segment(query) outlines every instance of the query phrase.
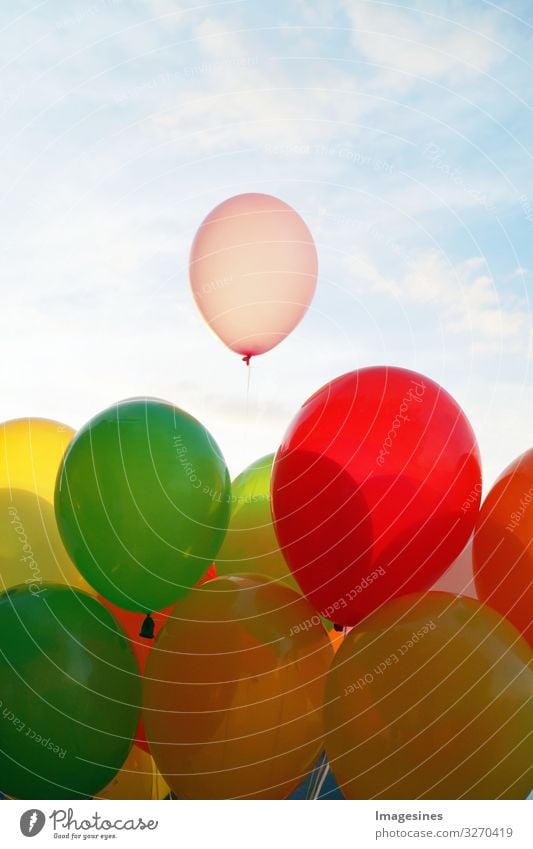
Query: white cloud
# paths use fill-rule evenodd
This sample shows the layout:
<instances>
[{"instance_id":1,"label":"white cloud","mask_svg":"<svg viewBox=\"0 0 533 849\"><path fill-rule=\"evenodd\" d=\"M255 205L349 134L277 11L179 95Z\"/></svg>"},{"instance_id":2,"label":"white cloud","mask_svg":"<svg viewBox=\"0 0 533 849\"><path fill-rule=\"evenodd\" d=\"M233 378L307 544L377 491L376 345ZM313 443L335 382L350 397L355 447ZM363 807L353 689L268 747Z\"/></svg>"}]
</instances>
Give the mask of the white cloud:
<instances>
[{"instance_id":1,"label":"white cloud","mask_svg":"<svg viewBox=\"0 0 533 849\"><path fill-rule=\"evenodd\" d=\"M345 267L361 291L383 294L421 306L437 315L437 319L449 334L462 334L471 350L501 355L503 349L506 354L522 351L527 344L531 321L526 300L508 292L488 274L485 258L477 256L453 264L441 254L435 251L424 252L405 262L395 274L381 272L373 257L358 253L345 259Z\"/></svg>"},{"instance_id":2,"label":"white cloud","mask_svg":"<svg viewBox=\"0 0 533 849\"><path fill-rule=\"evenodd\" d=\"M445 325L451 333L463 333L471 336L472 348L500 352L503 344L508 351L510 346L515 350L520 350L527 340L524 333L527 329L527 304L518 298L503 291L486 269L486 260L482 257L472 257L453 266L436 252L419 257L412 265L404 281L405 288L408 296L420 302L429 302L442 306L446 312Z\"/></svg>"},{"instance_id":3,"label":"white cloud","mask_svg":"<svg viewBox=\"0 0 533 849\"><path fill-rule=\"evenodd\" d=\"M151 120L156 133L163 139L172 138L174 145L190 150L191 146L207 151L235 148L241 145L263 146L274 143L325 143L340 134L356 132L357 122L370 106L353 92L353 78L349 72L330 63L286 63L272 51L270 44L257 33L231 31L231 25L206 17L194 30L197 39L198 59L188 70L190 85L174 91L178 101L168 109L168 102L161 104L162 112L155 108ZM297 56L298 35L293 38Z\"/></svg>"},{"instance_id":4,"label":"white cloud","mask_svg":"<svg viewBox=\"0 0 533 849\"><path fill-rule=\"evenodd\" d=\"M371 61L381 66L411 75L416 78L445 79L456 82L476 72L488 72L500 57L501 51L497 43L494 20L494 16L477 8L470 13L456 4L444 2L435 3L428 9L428 3L415 3L408 8L358 0L344 0L344 6L353 27L353 40L358 49Z\"/></svg>"}]
</instances>

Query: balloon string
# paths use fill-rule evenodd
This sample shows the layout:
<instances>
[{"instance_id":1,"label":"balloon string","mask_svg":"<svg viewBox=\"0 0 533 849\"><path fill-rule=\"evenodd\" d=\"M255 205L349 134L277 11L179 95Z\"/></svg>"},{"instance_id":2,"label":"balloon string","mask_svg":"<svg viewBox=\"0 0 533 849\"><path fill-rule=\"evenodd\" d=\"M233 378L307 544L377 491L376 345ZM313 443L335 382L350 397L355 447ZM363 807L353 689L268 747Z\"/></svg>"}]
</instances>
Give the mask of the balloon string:
<instances>
[{"instance_id":1,"label":"balloon string","mask_svg":"<svg viewBox=\"0 0 533 849\"><path fill-rule=\"evenodd\" d=\"M311 800L318 798L318 787L321 786L321 774L323 769L328 763L325 754L323 754L316 765L311 774L309 783L306 795L306 799Z\"/></svg>"},{"instance_id":2,"label":"balloon string","mask_svg":"<svg viewBox=\"0 0 533 849\"><path fill-rule=\"evenodd\" d=\"M322 754L321 756L316 764L313 768L309 775L309 783L307 787L306 795L306 799L309 800L314 798L314 788L317 782L317 777L319 773L322 761Z\"/></svg>"},{"instance_id":3,"label":"balloon string","mask_svg":"<svg viewBox=\"0 0 533 849\"><path fill-rule=\"evenodd\" d=\"M310 777L310 781L307 789L306 798L308 800L314 799L314 789L316 782L318 772L319 768L319 764L318 763L311 773Z\"/></svg>"},{"instance_id":4,"label":"balloon string","mask_svg":"<svg viewBox=\"0 0 533 849\"><path fill-rule=\"evenodd\" d=\"M246 404L246 415L248 420L249 406L250 393L251 381L251 366L248 361L247 377L247 381Z\"/></svg>"},{"instance_id":5,"label":"balloon string","mask_svg":"<svg viewBox=\"0 0 533 849\"><path fill-rule=\"evenodd\" d=\"M249 420L250 406L251 373L250 355L242 358L247 366L247 379L246 394L245 417L245 427L244 442L245 450L247 449L249 432L250 424Z\"/></svg>"},{"instance_id":6,"label":"balloon string","mask_svg":"<svg viewBox=\"0 0 533 849\"><path fill-rule=\"evenodd\" d=\"M316 788L314 798L318 799L322 790L330 769L329 767L329 763L326 759L322 769L322 774L319 780L318 785Z\"/></svg>"}]
</instances>

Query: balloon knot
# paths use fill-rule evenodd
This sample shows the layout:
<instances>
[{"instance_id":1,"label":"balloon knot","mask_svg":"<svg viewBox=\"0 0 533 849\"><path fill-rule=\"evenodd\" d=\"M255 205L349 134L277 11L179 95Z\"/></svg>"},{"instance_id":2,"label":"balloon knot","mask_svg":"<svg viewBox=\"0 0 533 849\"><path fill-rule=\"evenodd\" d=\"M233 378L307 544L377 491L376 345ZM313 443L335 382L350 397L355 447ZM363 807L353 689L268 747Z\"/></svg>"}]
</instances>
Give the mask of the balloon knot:
<instances>
[{"instance_id":1,"label":"balloon knot","mask_svg":"<svg viewBox=\"0 0 533 849\"><path fill-rule=\"evenodd\" d=\"M246 355L242 357L242 361L248 366L250 365L251 355L252 357L251 353L250 355Z\"/></svg>"},{"instance_id":2,"label":"balloon knot","mask_svg":"<svg viewBox=\"0 0 533 849\"><path fill-rule=\"evenodd\" d=\"M344 630L344 626L338 624L334 624L333 627L336 632L343 632Z\"/></svg>"},{"instance_id":3,"label":"balloon knot","mask_svg":"<svg viewBox=\"0 0 533 849\"><path fill-rule=\"evenodd\" d=\"M154 639L154 631L155 625L154 621L151 616L151 614L147 614L143 622L139 636L148 639Z\"/></svg>"}]
</instances>

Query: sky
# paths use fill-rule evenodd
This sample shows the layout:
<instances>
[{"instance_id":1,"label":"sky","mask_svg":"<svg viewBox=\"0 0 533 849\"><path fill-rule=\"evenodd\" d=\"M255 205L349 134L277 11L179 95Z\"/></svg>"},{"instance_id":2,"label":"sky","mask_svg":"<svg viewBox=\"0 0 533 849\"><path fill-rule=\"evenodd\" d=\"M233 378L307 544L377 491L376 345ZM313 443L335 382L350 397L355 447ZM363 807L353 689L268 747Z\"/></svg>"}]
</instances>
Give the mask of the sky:
<instances>
[{"instance_id":1,"label":"sky","mask_svg":"<svg viewBox=\"0 0 533 849\"><path fill-rule=\"evenodd\" d=\"M531 388L533 237L533 106L532 75L533 9L528 2L441 1L265 0L111 0L20 2L0 6L1 286L0 335L2 378L0 421L21 416L50 417L77 427L119 399L145 394L164 398L198 417L219 443L233 476L259 456L275 451L302 402L324 383L345 372L373 364L399 365L423 372L447 388L466 411L480 443L486 489L513 458L533 444L533 395ZM249 190L277 195L295 207L312 230L319 256L318 290L306 318L284 343L252 363L250 388L245 365L209 331L195 308L188 282L188 254L194 234L205 215L224 198Z\"/></svg>"}]
</instances>

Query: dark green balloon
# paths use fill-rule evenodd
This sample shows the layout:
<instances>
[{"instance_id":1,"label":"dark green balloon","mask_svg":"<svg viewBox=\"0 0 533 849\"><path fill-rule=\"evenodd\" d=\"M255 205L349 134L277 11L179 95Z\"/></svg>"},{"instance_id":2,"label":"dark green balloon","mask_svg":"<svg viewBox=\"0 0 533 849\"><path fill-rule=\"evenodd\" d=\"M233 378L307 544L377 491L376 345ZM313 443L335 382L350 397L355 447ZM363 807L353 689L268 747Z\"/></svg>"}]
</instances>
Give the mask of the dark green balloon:
<instances>
[{"instance_id":1,"label":"dark green balloon","mask_svg":"<svg viewBox=\"0 0 533 849\"><path fill-rule=\"evenodd\" d=\"M148 612L165 608L187 593L198 581L216 556L227 529L230 507L230 478L220 450L206 429L193 417L166 402L152 399L136 399L117 404L95 417L73 439L64 458L56 485L55 506L58 525L67 551L87 581L104 597L118 606L134 611Z\"/></svg>"},{"instance_id":2,"label":"dark green balloon","mask_svg":"<svg viewBox=\"0 0 533 849\"><path fill-rule=\"evenodd\" d=\"M112 779L128 755L138 722L141 688L139 672L129 641L110 613L93 596L61 585L43 584L36 593L21 585L0 595L0 773L3 792L18 799L79 799L92 797Z\"/></svg>"}]
</instances>

